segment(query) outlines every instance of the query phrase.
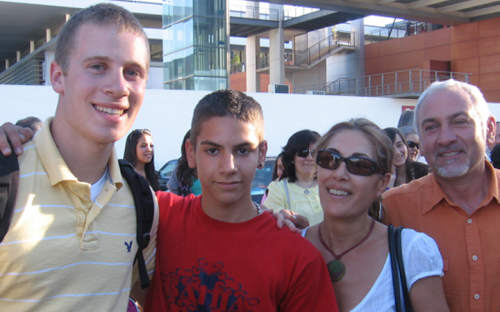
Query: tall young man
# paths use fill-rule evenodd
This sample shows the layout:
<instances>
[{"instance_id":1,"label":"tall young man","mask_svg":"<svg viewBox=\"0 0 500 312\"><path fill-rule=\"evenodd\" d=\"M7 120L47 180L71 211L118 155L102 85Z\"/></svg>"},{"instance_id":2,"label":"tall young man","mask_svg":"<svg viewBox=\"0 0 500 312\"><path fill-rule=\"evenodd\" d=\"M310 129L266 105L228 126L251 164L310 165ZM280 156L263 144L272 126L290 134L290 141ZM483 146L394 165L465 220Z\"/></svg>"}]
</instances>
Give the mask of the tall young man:
<instances>
[{"instance_id":1,"label":"tall young man","mask_svg":"<svg viewBox=\"0 0 500 312\"><path fill-rule=\"evenodd\" d=\"M8 232L0 246L0 311L125 311L131 287L134 258L137 252L135 207L129 186L122 179L113 144L127 133L134 121L143 101L150 60L148 41L140 23L131 13L120 7L110 4L100 4L88 8L74 15L59 33L55 59L50 68L51 84L59 96L55 117L48 119L33 140L24 145L24 154L19 157L20 169L20 183L13 218ZM146 260L153 258L155 243L154 233L149 248L143 252ZM149 261L148 270L153 270L155 261Z\"/></svg>"}]
</instances>

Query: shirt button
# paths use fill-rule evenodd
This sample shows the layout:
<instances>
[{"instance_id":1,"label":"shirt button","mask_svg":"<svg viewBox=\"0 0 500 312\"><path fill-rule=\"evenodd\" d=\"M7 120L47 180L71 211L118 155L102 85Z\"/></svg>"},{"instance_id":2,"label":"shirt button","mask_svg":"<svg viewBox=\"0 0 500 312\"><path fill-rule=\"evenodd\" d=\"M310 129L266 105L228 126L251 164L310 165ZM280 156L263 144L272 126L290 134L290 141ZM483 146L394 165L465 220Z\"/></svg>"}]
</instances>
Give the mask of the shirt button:
<instances>
[{"instance_id":1,"label":"shirt button","mask_svg":"<svg viewBox=\"0 0 500 312\"><path fill-rule=\"evenodd\" d=\"M473 255L472 258L474 261L477 261L478 257L475 255Z\"/></svg>"},{"instance_id":2,"label":"shirt button","mask_svg":"<svg viewBox=\"0 0 500 312\"><path fill-rule=\"evenodd\" d=\"M467 221L470 225L472 223L472 219L469 218Z\"/></svg>"},{"instance_id":3,"label":"shirt button","mask_svg":"<svg viewBox=\"0 0 500 312\"><path fill-rule=\"evenodd\" d=\"M479 299L480 298L479 294L475 294L474 297L475 299Z\"/></svg>"}]
</instances>

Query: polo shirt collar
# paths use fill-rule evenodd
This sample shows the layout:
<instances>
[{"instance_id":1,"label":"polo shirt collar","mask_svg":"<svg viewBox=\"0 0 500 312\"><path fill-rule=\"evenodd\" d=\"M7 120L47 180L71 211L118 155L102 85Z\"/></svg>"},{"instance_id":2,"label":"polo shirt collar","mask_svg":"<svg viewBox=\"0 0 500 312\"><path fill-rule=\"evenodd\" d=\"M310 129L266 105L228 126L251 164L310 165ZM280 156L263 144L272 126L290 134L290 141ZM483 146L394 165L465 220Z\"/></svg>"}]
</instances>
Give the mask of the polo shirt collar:
<instances>
[{"instance_id":1,"label":"polo shirt collar","mask_svg":"<svg viewBox=\"0 0 500 312\"><path fill-rule=\"evenodd\" d=\"M51 186L53 186L63 181L78 181L66 164L55 143L51 134L50 126L54 118L50 117L45 122L41 129L36 134L33 139L37 153L44 168L49 178ZM120 170L114 147L108 162L108 168L111 181L119 189L123 186L123 181Z\"/></svg>"},{"instance_id":2,"label":"polo shirt collar","mask_svg":"<svg viewBox=\"0 0 500 312\"><path fill-rule=\"evenodd\" d=\"M443 200L445 200L451 205L456 205L446 195L436 180L434 174L429 175L430 182L425 185L425 196L424 203L422 207L422 213L424 214L432 210L437 204ZM492 165L486 160L485 161L486 170L490 172L490 184L488 192L483 200L479 206L480 207L487 205L494 198L500 203L499 199L497 174Z\"/></svg>"}]
</instances>

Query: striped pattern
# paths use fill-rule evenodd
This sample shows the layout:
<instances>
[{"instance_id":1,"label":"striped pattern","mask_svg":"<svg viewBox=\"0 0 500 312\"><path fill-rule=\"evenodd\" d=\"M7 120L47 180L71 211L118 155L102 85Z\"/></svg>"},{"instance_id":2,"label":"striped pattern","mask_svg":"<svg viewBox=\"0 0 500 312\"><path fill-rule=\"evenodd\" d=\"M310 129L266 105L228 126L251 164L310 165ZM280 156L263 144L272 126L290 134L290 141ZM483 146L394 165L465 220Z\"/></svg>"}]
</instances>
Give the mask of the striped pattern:
<instances>
[{"instance_id":1,"label":"striped pattern","mask_svg":"<svg viewBox=\"0 0 500 312\"><path fill-rule=\"evenodd\" d=\"M53 141L46 121L45 126L39 131L32 142L28 142L20 159L20 185L13 219L8 233L0 247L0 311L126 311L132 281L134 257L137 251L136 234L136 221L133 199L128 185L122 179L114 152L108 163L110 176L94 204L90 200L90 184L78 182L66 166ZM154 272L154 262L157 220L157 213L151 243L144 253L149 272Z\"/></svg>"}]
</instances>

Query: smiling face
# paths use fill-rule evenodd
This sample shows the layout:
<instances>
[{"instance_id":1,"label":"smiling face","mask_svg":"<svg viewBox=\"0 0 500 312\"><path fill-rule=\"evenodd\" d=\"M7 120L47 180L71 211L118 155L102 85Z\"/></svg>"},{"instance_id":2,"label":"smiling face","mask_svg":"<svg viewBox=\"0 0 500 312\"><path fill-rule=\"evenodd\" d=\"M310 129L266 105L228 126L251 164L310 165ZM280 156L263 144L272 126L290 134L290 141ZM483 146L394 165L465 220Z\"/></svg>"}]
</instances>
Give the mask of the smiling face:
<instances>
[{"instance_id":1,"label":"smiling face","mask_svg":"<svg viewBox=\"0 0 500 312\"><path fill-rule=\"evenodd\" d=\"M320 201L326 215L333 217L358 217L367 213L373 201L384 192L390 177L389 174L381 175L376 173L369 176L362 176L349 173L344 162L335 170L330 170L318 166L318 180ZM371 141L362 132L355 130L342 130L331 138L325 148L339 153L342 157L359 156L370 158L375 160L375 149Z\"/></svg>"},{"instance_id":2,"label":"smiling face","mask_svg":"<svg viewBox=\"0 0 500 312\"><path fill-rule=\"evenodd\" d=\"M294 164L296 175L299 178L310 180L314 178L316 171L315 155L309 152L306 157L300 157L295 153L294 160ZM308 148L310 151L316 149L316 143L311 143Z\"/></svg>"},{"instance_id":3,"label":"smiling face","mask_svg":"<svg viewBox=\"0 0 500 312\"><path fill-rule=\"evenodd\" d=\"M395 134L395 140L393 145L394 147L394 154L393 165L396 167L404 166L406 162L408 155L408 151L406 146L404 142L399 134Z\"/></svg>"},{"instance_id":4,"label":"smiling face","mask_svg":"<svg viewBox=\"0 0 500 312\"><path fill-rule=\"evenodd\" d=\"M137 161L140 162L145 163L150 163L153 157L154 153L154 146L152 136L145 134L143 134L139 139L136 146L136 151Z\"/></svg>"},{"instance_id":5,"label":"smiling face","mask_svg":"<svg viewBox=\"0 0 500 312\"><path fill-rule=\"evenodd\" d=\"M283 162L282 161L282 157L278 157L276 162L277 170L278 181L279 179L282 175L284 170Z\"/></svg>"},{"instance_id":6,"label":"smiling face","mask_svg":"<svg viewBox=\"0 0 500 312\"><path fill-rule=\"evenodd\" d=\"M443 178L450 178L463 176L472 171L484 167L484 155L486 147L486 141L479 118L468 94L461 90L441 90L428 95L422 104L418 113L419 129L423 153L431 169ZM488 122L486 127L488 137L494 137L491 133L494 129L493 122Z\"/></svg>"},{"instance_id":7,"label":"smiling face","mask_svg":"<svg viewBox=\"0 0 500 312\"><path fill-rule=\"evenodd\" d=\"M412 161L416 161L417 158L419 153L419 148L415 147L410 147L409 145L408 149L408 151L412 160ZM410 142L414 143L419 144L419 139L417 134L413 133L407 135L406 139L408 143L410 146Z\"/></svg>"},{"instance_id":8,"label":"smiling face","mask_svg":"<svg viewBox=\"0 0 500 312\"><path fill-rule=\"evenodd\" d=\"M259 163L264 163L267 150L267 143L259 141L259 132L253 124L249 122L240 121L230 115L225 117L213 117L201 123L200 132L196 139L196 147L192 146L191 141L186 142L189 166L197 169L197 174L202 187L202 206L218 209L235 208L246 205L253 207L250 193L252 181Z\"/></svg>"},{"instance_id":9,"label":"smiling face","mask_svg":"<svg viewBox=\"0 0 500 312\"><path fill-rule=\"evenodd\" d=\"M64 124L64 128L75 140L82 139L102 144L114 143L126 134L132 125L142 104L148 75L148 48L140 35L127 31L119 32L115 26L102 26L83 24L78 32L75 50L70 54L67 73L63 73L62 68L54 61L51 66L51 80L53 88L59 95L59 102L54 122Z\"/></svg>"}]
</instances>

